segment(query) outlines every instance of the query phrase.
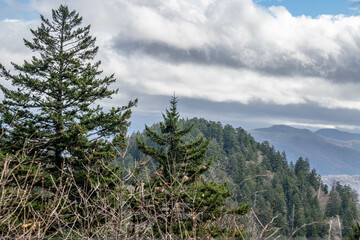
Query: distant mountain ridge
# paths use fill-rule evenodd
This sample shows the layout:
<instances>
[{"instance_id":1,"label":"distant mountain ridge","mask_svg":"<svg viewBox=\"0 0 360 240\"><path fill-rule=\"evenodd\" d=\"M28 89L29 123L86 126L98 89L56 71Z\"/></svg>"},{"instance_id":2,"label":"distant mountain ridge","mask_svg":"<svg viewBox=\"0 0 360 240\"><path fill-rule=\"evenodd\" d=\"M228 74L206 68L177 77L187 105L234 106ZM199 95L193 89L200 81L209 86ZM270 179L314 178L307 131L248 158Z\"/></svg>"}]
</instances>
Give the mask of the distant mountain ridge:
<instances>
[{"instance_id":1,"label":"distant mountain ridge","mask_svg":"<svg viewBox=\"0 0 360 240\"><path fill-rule=\"evenodd\" d=\"M316 168L321 175L341 175L345 174L352 175L360 174L360 134L349 133L333 129L321 129L315 132L313 132L307 129L299 129L284 125L277 125L267 128L261 128L248 131L255 139L255 140L260 142L267 141L277 149L277 150L286 152L288 160L294 162L300 157L308 158L312 166Z\"/></svg>"},{"instance_id":2,"label":"distant mountain ridge","mask_svg":"<svg viewBox=\"0 0 360 240\"><path fill-rule=\"evenodd\" d=\"M325 137L332 138L338 140L342 140L346 141L351 140L359 140L360 142L360 134L355 133L351 133L342 131L335 129L320 129L315 132L315 133Z\"/></svg>"}]
</instances>

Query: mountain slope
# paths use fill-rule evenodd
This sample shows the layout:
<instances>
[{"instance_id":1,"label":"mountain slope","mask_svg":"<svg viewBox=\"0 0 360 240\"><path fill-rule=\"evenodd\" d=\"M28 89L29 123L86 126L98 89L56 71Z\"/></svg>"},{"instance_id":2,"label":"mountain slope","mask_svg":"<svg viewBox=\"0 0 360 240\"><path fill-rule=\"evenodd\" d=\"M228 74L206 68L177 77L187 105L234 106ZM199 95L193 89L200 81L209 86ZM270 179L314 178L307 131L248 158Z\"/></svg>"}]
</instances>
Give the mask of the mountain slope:
<instances>
[{"instance_id":1,"label":"mountain slope","mask_svg":"<svg viewBox=\"0 0 360 240\"><path fill-rule=\"evenodd\" d=\"M350 210L343 208L330 212L327 204L330 198L327 187L321 183L321 179L315 170L311 170L309 161L300 158L292 165L287 162L286 155L277 151L267 143L259 143L242 128L236 129L229 125L224 125L202 119L194 118L195 119L179 121L182 127L193 125L192 130L184 140L189 141L200 137L211 138L210 144L207 153L209 158L213 157L213 163L205 177L209 181L221 183L227 180L229 189L233 192L232 200L239 203L249 203L260 221L264 224L269 223L269 227L274 229L279 228L276 237L288 238L296 228L312 222L319 222L319 224L305 227L298 231L294 237L305 237L313 239L322 239L327 236L329 218L339 215L343 222L343 236L348 234L352 220L357 218L357 211ZM139 132L130 136L128 154L126 158L127 165L144 159L135 144L136 136L148 144L152 144L143 133ZM351 206L356 208L354 197L350 197L355 195L350 188L343 191L338 186L339 190L334 189L330 193L338 192L335 195L340 197L339 201L349 202ZM245 229L253 227L251 223L257 219L245 219L241 226ZM149 164L149 169L145 169L144 173L148 172L161 171L161 167ZM156 132L159 128L159 123L150 127ZM259 235L249 235L249 239L255 238ZM273 224L268 222L275 216ZM287 128L283 128L284 133L289 130Z\"/></svg>"},{"instance_id":2,"label":"mountain slope","mask_svg":"<svg viewBox=\"0 0 360 240\"><path fill-rule=\"evenodd\" d=\"M360 134L346 132L335 129L320 129L315 132L315 133L322 136L339 140L345 140L343 141L352 140L359 140L360 142Z\"/></svg>"},{"instance_id":3,"label":"mountain slope","mask_svg":"<svg viewBox=\"0 0 360 240\"><path fill-rule=\"evenodd\" d=\"M358 151L360 152L360 134L350 133L341 131L334 129L321 129L315 132L315 133L324 137L330 142L336 145L353 149L353 150Z\"/></svg>"},{"instance_id":4,"label":"mountain slope","mask_svg":"<svg viewBox=\"0 0 360 240\"><path fill-rule=\"evenodd\" d=\"M286 152L289 161L295 161L300 156L308 158L312 166L316 168L319 173L323 175L336 175L347 174L352 175L360 173L360 153L354 146L354 142L350 142L342 139L349 139L352 134L346 134L343 132L336 132L325 130L320 132L322 135L312 132L306 129L299 129L282 125L278 125L268 128L262 128L249 131L252 136L259 142L267 141L278 150Z\"/></svg>"}]
</instances>

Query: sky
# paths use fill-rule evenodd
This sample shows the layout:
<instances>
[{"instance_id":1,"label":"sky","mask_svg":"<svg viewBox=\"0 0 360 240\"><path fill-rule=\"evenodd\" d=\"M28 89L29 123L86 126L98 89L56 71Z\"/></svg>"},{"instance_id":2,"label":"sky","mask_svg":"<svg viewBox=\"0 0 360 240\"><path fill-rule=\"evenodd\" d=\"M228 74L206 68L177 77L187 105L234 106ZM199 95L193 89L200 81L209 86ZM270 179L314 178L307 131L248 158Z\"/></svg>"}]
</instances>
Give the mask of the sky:
<instances>
[{"instance_id":1,"label":"sky","mask_svg":"<svg viewBox=\"0 0 360 240\"><path fill-rule=\"evenodd\" d=\"M161 113L169 106L169 99L175 93L179 98L178 108L183 118L199 117L249 129L281 124L310 129L333 128L360 133L360 22L359 9L360 1L356 0L168 0L51 0L0 0L0 63L13 71L10 62L21 63L35 54L24 46L23 39L32 39L30 31L40 25L39 13L51 19L51 10L62 4L67 4L69 8L78 11L83 18L84 26L91 24L91 34L97 38L97 44L100 48L97 59L102 61L101 67L107 75L114 73L117 79L113 87L119 89L119 93L111 99L98 102L105 108L123 105L132 99L138 98L139 102L133 113L131 131L143 129L145 123L149 125L162 119ZM0 79L1 84L11 88L10 82Z\"/></svg>"},{"instance_id":2,"label":"sky","mask_svg":"<svg viewBox=\"0 0 360 240\"><path fill-rule=\"evenodd\" d=\"M302 1L296 0L254 0L255 3L266 7L277 6L285 6L290 13L294 16L300 16L304 15L306 16L310 16L314 18L322 14L331 15L337 15L341 14L346 16L357 15L358 13L358 4L359 0L352 0L354 1L348 0L300 0Z\"/></svg>"}]
</instances>

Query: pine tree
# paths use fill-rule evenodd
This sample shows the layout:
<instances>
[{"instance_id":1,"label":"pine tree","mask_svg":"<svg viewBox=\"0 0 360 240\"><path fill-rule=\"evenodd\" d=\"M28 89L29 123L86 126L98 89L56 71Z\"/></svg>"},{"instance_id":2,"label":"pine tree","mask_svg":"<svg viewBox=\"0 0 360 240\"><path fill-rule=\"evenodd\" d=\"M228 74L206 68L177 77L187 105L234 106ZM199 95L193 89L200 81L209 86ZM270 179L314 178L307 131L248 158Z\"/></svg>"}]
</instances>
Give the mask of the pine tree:
<instances>
[{"instance_id":1,"label":"pine tree","mask_svg":"<svg viewBox=\"0 0 360 240\"><path fill-rule=\"evenodd\" d=\"M132 107L136 105L137 100L129 102L126 106L114 108L105 113L100 105L93 107L97 100L111 97L119 91L108 88L110 84L116 81L114 75L102 77L102 73L99 69L101 62L94 60L99 48L95 45L95 38L90 35L90 26L81 27L82 19L76 11L70 11L67 6L61 5L58 9L52 10L52 19L47 19L41 15L41 26L31 32L33 36L32 40L24 40L25 46L37 54L30 61L26 61L21 65L11 63L19 74L15 75L6 70L4 66L0 64L0 73L3 78L12 82L16 90L8 89L1 85L0 86L5 98L0 106L2 113L0 122L2 130L6 132L0 141L0 147L6 152L16 152L26 146L31 150L31 154L36 154L44 166L44 170L55 175L59 173L64 162L71 163L74 168L79 170L83 167L84 161L90 161L86 156L99 153L109 159L112 149L109 143L123 144ZM93 153L91 149L98 149L97 153Z\"/></svg>"},{"instance_id":2,"label":"pine tree","mask_svg":"<svg viewBox=\"0 0 360 240\"><path fill-rule=\"evenodd\" d=\"M158 163L160 168L157 173L164 176L164 181L173 184L185 178L187 184L195 182L201 175L207 171L211 164L212 160L205 162L206 158L206 153L210 139L199 138L198 140L185 143L182 137L190 132L193 126L193 125L184 129L179 129L179 114L177 111L177 99L174 95L170 102L171 105L169 110L166 110L166 115L163 114L164 122L160 122L160 130L162 135L160 135L148 127L145 127L146 135L155 143L164 149L158 149L154 147L148 146L143 142L141 140L137 139L138 148L145 154L150 156Z\"/></svg>"},{"instance_id":3,"label":"pine tree","mask_svg":"<svg viewBox=\"0 0 360 240\"><path fill-rule=\"evenodd\" d=\"M326 208L325 215L328 217L333 217L340 214L341 208L341 200L339 196L339 194L336 190L336 189L333 184L333 186L329 194L329 199L327 203Z\"/></svg>"},{"instance_id":4,"label":"pine tree","mask_svg":"<svg viewBox=\"0 0 360 240\"><path fill-rule=\"evenodd\" d=\"M155 226L160 229L154 231L162 231L166 224L171 225L174 236L179 236L184 229L191 232L192 236L200 237L209 234L214 237L220 237L224 230L214 226L205 230L198 227L194 232L193 228L215 219L225 212L244 214L249 211L248 205L240 205L237 209L230 210L225 207L226 199L232 194L226 189L227 183L220 184L205 181L202 176L211 166L212 159L207 160L207 150L209 145L210 139L206 140L202 137L194 141L185 142L183 137L191 131L193 125L180 130L179 125L179 114L177 111L177 97L173 96L170 102L170 109L163 114L164 122L160 122L160 134L146 126L145 131L146 136L159 146L155 147L147 145L139 139L137 139L138 148L147 155L152 157L154 161L158 164L158 168L154 173L152 184L158 187L167 186L166 191L162 191L157 194L155 202L161 203L157 207L159 213L165 207L170 209L171 213L175 212L174 207L181 205L184 211L189 214L193 214L194 218L176 218L169 213L164 225ZM200 216L196 224L195 216Z\"/></svg>"},{"instance_id":5,"label":"pine tree","mask_svg":"<svg viewBox=\"0 0 360 240\"><path fill-rule=\"evenodd\" d=\"M352 227L352 231L346 239L351 240L356 240L360 239L360 225L358 221L356 221L356 225L353 225Z\"/></svg>"}]
</instances>

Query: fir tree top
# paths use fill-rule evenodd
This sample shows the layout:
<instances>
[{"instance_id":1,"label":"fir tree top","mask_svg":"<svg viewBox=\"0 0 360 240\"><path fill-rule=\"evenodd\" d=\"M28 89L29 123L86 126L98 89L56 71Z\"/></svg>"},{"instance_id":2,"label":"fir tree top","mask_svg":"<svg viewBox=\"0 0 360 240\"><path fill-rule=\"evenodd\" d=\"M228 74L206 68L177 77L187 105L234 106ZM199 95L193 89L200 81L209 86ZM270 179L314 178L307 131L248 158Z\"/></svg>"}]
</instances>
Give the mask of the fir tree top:
<instances>
[{"instance_id":1,"label":"fir tree top","mask_svg":"<svg viewBox=\"0 0 360 240\"><path fill-rule=\"evenodd\" d=\"M178 100L176 96L173 96L170 101L170 107L163 116L164 121L160 123L160 133L156 132L147 126L145 126L146 135L160 147L158 148L148 146L143 142L141 140L137 139L138 146L141 151L150 156L158 163L160 168L156 173L162 173L161 176L164 176L164 180L168 182L181 181L186 180L186 183L190 183L196 181L202 173L206 172L211 164L211 159L206 162L206 151L207 151L210 139L206 140L202 137L195 141L190 141L185 143L183 137L190 132L193 126L186 127L182 129L179 128L179 114L177 111L177 104Z\"/></svg>"}]
</instances>

